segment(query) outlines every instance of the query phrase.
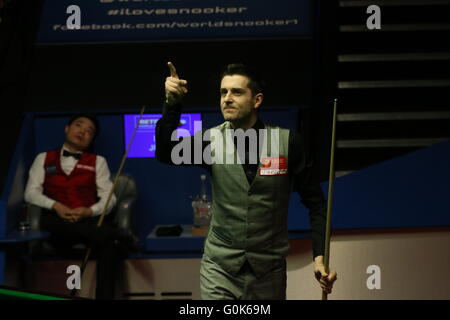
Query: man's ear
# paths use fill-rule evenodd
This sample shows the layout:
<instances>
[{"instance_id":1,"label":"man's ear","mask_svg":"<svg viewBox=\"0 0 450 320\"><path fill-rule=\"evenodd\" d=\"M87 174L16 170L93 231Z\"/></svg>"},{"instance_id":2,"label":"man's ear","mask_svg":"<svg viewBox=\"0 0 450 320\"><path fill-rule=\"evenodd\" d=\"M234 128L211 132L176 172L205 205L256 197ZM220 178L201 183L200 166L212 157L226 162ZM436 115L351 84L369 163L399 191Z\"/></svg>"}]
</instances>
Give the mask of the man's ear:
<instances>
[{"instance_id":1,"label":"man's ear","mask_svg":"<svg viewBox=\"0 0 450 320\"><path fill-rule=\"evenodd\" d=\"M64 131L67 136L68 130L68 125L66 125Z\"/></svg>"},{"instance_id":2,"label":"man's ear","mask_svg":"<svg viewBox=\"0 0 450 320\"><path fill-rule=\"evenodd\" d=\"M255 103L254 108L257 109L259 108L263 101L264 97L265 96L261 93L259 93L255 95L254 100L255 98Z\"/></svg>"}]
</instances>

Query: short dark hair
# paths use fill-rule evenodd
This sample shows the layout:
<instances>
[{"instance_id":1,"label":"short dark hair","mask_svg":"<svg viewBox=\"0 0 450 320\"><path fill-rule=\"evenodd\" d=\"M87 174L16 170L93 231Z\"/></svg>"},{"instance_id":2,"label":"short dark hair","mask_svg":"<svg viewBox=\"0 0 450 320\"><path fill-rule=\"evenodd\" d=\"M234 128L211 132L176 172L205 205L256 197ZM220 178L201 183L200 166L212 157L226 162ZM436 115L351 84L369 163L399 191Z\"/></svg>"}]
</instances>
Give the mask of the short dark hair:
<instances>
[{"instance_id":1,"label":"short dark hair","mask_svg":"<svg viewBox=\"0 0 450 320\"><path fill-rule=\"evenodd\" d=\"M233 63L227 65L222 72L221 77L221 81L225 76L238 75L246 76L249 80L248 86L252 92L253 96L260 93L263 93L265 87L265 83L262 79L257 71L253 68L249 66L242 63Z\"/></svg>"},{"instance_id":2,"label":"short dark hair","mask_svg":"<svg viewBox=\"0 0 450 320\"><path fill-rule=\"evenodd\" d=\"M92 121L95 127L94 139L97 137L100 131L100 125L98 120L96 116L92 114L88 113L79 113L70 117L69 122L68 120L67 126L69 126L76 120L80 118L86 118Z\"/></svg>"}]
</instances>

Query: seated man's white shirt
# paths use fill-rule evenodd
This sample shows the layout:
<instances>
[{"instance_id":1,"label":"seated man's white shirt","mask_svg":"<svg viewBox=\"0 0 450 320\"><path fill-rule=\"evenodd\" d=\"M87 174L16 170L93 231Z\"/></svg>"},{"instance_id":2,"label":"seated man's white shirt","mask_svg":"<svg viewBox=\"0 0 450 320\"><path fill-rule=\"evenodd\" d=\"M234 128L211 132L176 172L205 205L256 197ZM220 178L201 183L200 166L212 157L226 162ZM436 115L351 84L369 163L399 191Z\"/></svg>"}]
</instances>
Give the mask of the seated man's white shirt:
<instances>
[{"instance_id":1,"label":"seated man's white shirt","mask_svg":"<svg viewBox=\"0 0 450 320\"><path fill-rule=\"evenodd\" d=\"M25 201L27 202L46 209L51 210L56 201L43 194L43 185L45 178L45 172L44 165L46 157L46 152L42 152L36 157L29 171L29 176L24 195ZM97 193L100 200L89 208L92 209L94 217L100 215L106 204L108 197L113 185L110 179L110 170L104 157L97 155L96 158L96 177ZM64 157L62 154L64 149L65 150L69 151L64 145L60 152L61 168L68 176L73 171L78 161L78 160L73 157ZM105 214L109 214L116 202L116 197L112 195L110 202Z\"/></svg>"}]
</instances>

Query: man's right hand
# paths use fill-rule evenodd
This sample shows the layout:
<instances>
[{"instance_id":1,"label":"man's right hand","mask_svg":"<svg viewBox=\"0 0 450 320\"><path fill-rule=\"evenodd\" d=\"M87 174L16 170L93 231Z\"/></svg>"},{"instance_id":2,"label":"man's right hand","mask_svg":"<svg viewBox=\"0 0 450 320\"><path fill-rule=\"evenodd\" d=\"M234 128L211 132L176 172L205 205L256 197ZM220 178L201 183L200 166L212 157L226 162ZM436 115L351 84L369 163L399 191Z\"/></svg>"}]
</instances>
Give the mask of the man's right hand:
<instances>
[{"instance_id":1,"label":"man's right hand","mask_svg":"<svg viewBox=\"0 0 450 320\"><path fill-rule=\"evenodd\" d=\"M187 81L179 78L174 65L170 62L168 62L168 66L170 71L170 76L166 78L165 86L166 104L171 106L181 102L181 101L188 91L187 88Z\"/></svg>"},{"instance_id":2,"label":"man's right hand","mask_svg":"<svg viewBox=\"0 0 450 320\"><path fill-rule=\"evenodd\" d=\"M61 219L72 222L75 222L73 218L71 213L71 209L61 203L57 202L55 202L53 206L53 208Z\"/></svg>"}]
</instances>

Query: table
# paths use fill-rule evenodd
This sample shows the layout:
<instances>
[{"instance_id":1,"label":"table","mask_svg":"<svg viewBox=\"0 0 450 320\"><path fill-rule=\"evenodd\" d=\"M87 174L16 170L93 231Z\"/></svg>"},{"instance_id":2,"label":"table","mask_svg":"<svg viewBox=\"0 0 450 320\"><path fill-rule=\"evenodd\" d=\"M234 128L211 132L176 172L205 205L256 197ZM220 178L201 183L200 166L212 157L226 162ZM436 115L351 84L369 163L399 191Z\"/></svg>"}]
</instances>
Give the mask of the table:
<instances>
[{"instance_id":1,"label":"table","mask_svg":"<svg viewBox=\"0 0 450 320\"><path fill-rule=\"evenodd\" d=\"M73 300L75 299L78 300L82 298L68 296L56 295L35 291L24 290L5 286L0 286L0 300Z\"/></svg>"},{"instance_id":2,"label":"table","mask_svg":"<svg viewBox=\"0 0 450 320\"><path fill-rule=\"evenodd\" d=\"M6 236L0 238L0 284L4 284L4 277L6 258L5 250L14 246L21 248L22 255L25 256L26 254L26 244L32 241L45 239L49 237L50 233L42 230L37 230L31 229L24 231L15 229L8 232ZM23 264L20 272L24 273L25 266Z\"/></svg>"}]
</instances>

